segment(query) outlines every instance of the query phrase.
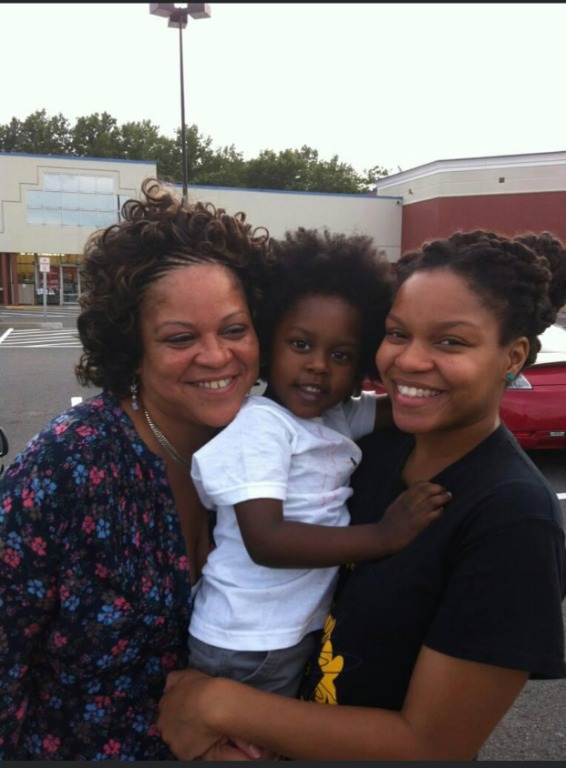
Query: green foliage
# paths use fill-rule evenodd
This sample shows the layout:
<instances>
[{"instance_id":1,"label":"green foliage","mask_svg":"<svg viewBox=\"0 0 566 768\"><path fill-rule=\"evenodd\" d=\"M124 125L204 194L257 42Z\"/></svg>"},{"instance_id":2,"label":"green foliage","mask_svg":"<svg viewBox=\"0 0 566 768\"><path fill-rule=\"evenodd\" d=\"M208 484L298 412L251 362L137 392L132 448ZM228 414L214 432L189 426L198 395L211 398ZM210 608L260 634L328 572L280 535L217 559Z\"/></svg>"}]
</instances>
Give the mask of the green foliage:
<instances>
[{"instance_id":1,"label":"green foliage","mask_svg":"<svg viewBox=\"0 0 566 768\"><path fill-rule=\"evenodd\" d=\"M72 132L71 145L73 155L81 157L114 158L121 156L121 135L115 118L104 112L101 116L97 113L84 117L79 117Z\"/></svg>"},{"instance_id":2,"label":"green foliage","mask_svg":"<svg viewBox=\"0 0 566 768\"><path fill-rule=\"evenodd\" d=\"M329 161L320 160L317 151L305 145L300 150L288 149L281 151L277 154L271 150L263 150L258 157L248 162L245 175L247 187L255 188L322 192L358 193L367 191L367 186L350 165L340 163L336 155Z\"/></svg>"},{"instance_id":3,"label":"green foliage","mask_svg":"<svg viewBox=\"0 0 566 768\"><path fill-rule=\"evenodd\" d=\"M44 109L30 114L23 122L14 117L8 125L0 125L0 151L50 155L55 154L73 154L71 150L71 139L69 123L61 114L48 118Z\"/></svg>"},{"instance_id":4,"label":"green foliage","mask_svg":"<svg viewBox=\"0 0 566 768\"><path fill-rule=\"evenodd\" d=\"M73 127L61 114L49 117L44 108L31 114L22 122L14 116L9 124L0 125L0 151L37 154L155 161L159 178L180 184L183 178L181 129L177 130L173 138L161 135L158 127L148 120L118 124L116 119L106 112L79 117ZM387 170L377 165L359 175L350 165L340 162L337 154L328 161L320 159L318 151L305 145L300 149L285 149L277 153L269 149L262 150L256 158L246 161L233 145L214 149L211 137L202 135L195 124L186 128L187 177L190 184L214 186L320 192L355 193L369 192L376 180L388 174Z\"/></svg>"}]
</instances>

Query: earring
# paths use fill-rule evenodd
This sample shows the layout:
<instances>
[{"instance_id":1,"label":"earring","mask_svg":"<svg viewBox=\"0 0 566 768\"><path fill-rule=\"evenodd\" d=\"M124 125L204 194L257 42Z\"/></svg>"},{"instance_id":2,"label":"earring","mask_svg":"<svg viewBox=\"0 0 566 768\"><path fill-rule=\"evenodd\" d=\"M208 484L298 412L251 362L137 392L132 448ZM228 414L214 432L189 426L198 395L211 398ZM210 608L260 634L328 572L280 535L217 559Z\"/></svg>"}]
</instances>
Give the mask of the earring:
<instances>
[{"instance_id":1,"label":"earring","mask_svg":"<svg viewBox=\"0 0 566 768\"><path fill-rule=\"evenodd\" d=\"M139 407L137 402L138 386L137 378L136 377L130 386L130 390L132 403L132 410L137 411Z\"/></svg>"},{"instance_id":2,"label":"earring","mask_svg":"<svg viewBox=\"0 0 566 768\"><path fill-rule=\"evenodd\" d=\"M508 383L512 383L513 382L515 378L515 374L512 372L508 372L506 375L506 379Z\"/></svg>"}]
</instances>

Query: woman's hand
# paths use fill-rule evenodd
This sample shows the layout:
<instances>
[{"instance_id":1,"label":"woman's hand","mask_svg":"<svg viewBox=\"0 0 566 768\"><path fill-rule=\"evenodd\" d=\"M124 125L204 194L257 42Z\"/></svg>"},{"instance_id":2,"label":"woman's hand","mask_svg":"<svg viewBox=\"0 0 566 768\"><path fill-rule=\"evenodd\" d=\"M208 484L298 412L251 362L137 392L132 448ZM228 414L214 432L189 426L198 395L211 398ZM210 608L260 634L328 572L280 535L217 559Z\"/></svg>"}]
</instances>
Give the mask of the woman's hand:
<instances>
[{"instance_id":1,"label":"woman's hand","mask_svg":"<svg viewBox=\"0 0 566 768\"><path fill-rule=\"evenodd\" d=\"M176 757L183 760L218 760L222 761L265 760L274 759L274 754L258 747L216 732L206 724L206 712L213 710L215 701L221 696L222 680L211 677L194 669L171 672L167 679L164 694L159 705L159 715L157 726L160 730L162 737Z\"/></svg>"},{"instance_id":2,"label":"woman's hand","mask_svg":"<svg viewBox=\"0 0 566 768\"><path fill-rule=\"evenodd\" d=\"M271 760L276 759L276 756L266 750L261 750L256 748L251 745L243 744L237 740L233 740L223 737L205 753L196 759L203 761L242 761L265 760ZM252 746L253 756L250 752L250 746Z\"/></svg>"},{"instance_id":3,"label":"woman's hand","mask_svg":"<svg viewBox=\"0 0 566 768\"><path fill-rule=\"evenodd\" d=\"M212 747L204 754L199 757L198 760L209 761L231 761L276 760L278 756L274 753L248 744L236 739L233 740L223 737Z\"/></svg>"},{"instance_id":4,"label":"woman's hand","mask_svg":"<svg viewBox=\"0 0 566 768\"><path fill-rule=\"evenodd\" d=\"M189 669L171 673L167 678L164 694L159 705L159 714L157 725L165 742L179 759L194 760L216 747L224 735L216 733L204 725L203 718L198 716L201 698L205 698L206 686L214 683L214 679L196 670Z\"/></svg>"}]
</instances>

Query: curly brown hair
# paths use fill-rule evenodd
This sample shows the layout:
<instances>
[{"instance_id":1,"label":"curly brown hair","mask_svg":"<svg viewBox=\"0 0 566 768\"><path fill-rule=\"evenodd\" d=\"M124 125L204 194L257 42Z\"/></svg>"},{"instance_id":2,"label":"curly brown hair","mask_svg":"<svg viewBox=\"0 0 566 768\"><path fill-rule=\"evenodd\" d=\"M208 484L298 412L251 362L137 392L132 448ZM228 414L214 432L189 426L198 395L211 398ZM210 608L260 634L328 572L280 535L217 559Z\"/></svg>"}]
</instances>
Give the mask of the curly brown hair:
<instances>
[{"instance_id":1,"label":"curly brown hair","mask_svg":"<svg viewBox=\"0 0 566 768\"><path fill-rule=\"evenodd\" d=\"M360 311L362 322L361 356L355 389L359 386L364 376L376 378L378 374L375 364L375 353L385 334L385 319L391 305L393 289L393 267L376 248L371 237L359 234L347 235L340 233L331 233L327 228L321 231L299 227L296 231L288 231L283 239L272 239L271 244L271 257L265 291L257 326L262 357L260 375L266 379L275 330L282 317L303 297L319 295L341 298Z\"/></svg>"},{"instance_id":2,"label":"curly brown hair","mask_svg":"<svg viewBox=\"0 0 566 768\"><path fill-rule=\"evenodd\" d=\"M130 199L123 205L121 222L93 233L86 243L81 274L83 291L79 299L81 310L77 322L83 353L74 370L79 383L110 390L119 397L126 396L143 355L140 327L140 308L148 287L172 270L192 264L210 263L224 265L237 276L244 290L252 318L256 318L269 242L269 232L264 228L252 229L243 212L231 215L209 203L189 204L158 179L148 178L142 183L140 200Z\"/></svg>"},{"instance_id":3,"label":"curly brown hair","mask_svg":"<svg viewBox=\"0 0 566 768\"><path fill-rule=\"evenodd\" d=\"M457 232L447 238L424 244L420 251L404 254L396 264L397 281L399 286L415 272L448 269L463 278L485 306L495 313L500 323L500 343L505 344L516 338L526 336L531 347L524 366L533 364L540 347L539 335L554 322L559 308L551 296L551 286L554 282L554 295L557 300L566 288L566 252L553 266L563 265L554 272L555 281L548 260L519 238L513 239L484 230L477 230L472 232Z\"/></svg>"}]
</instances>

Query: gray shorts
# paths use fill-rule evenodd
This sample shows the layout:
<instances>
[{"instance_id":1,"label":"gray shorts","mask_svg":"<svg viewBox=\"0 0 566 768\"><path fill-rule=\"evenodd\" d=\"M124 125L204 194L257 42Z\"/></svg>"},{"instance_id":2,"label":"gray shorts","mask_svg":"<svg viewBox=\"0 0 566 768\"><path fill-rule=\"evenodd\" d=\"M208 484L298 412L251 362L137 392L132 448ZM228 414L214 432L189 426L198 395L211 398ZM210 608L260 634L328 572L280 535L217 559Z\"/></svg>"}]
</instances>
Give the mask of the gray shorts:
<instances>
[{"instance_id":1,"label":"gray shorts","mask_svg":"<svg viewBox=\"0 0 566 768\"><path fill-rule=\"evenodd\" d=\"M319 632L312 632L306 636L296 645L288 648L265 651L243 651L221 648L207 644L189 634L189 666L212 676L225 677L243 682L262 690L273 692L295 698L304 673L305 666L314 649Z\"/></svg>"}]
</instances>

